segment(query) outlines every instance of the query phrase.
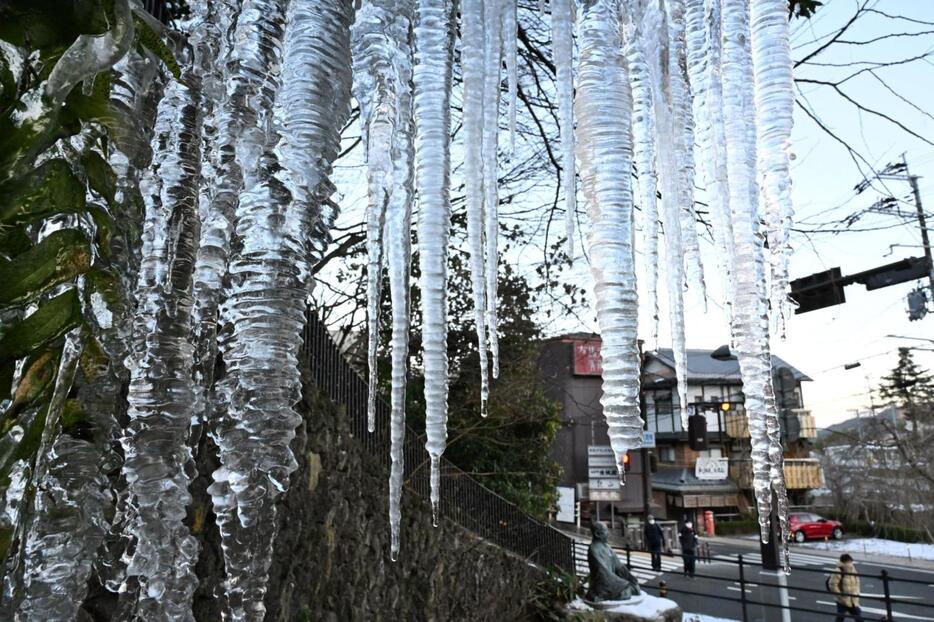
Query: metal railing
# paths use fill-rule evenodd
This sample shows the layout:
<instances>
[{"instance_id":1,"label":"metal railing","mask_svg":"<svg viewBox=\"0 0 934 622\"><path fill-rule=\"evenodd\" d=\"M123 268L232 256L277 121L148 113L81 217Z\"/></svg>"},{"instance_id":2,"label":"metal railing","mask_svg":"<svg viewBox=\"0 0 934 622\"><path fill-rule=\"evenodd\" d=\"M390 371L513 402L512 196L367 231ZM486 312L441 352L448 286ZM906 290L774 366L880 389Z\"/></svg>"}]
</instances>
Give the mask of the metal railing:
<instances>
[{"instance_id":1,"label":"metal railing","mask_svg":"<svg viewBox=\"0 0 934 622\"><path fill-rule=\"evenodd\" d=\"M566 572L574 572L573 540L552 527L539 521L499 495L488 489L450 462L441 458L440 514L480 537L539 565L559 568ZM314 383L336 404L344 407L351 434L367 452L380 460L389 469L389 430L390 408L382 399L377 399L376 428L373 433L367 432L367 384L345 359L313 311L308 311L304 337L303 356L307 359ZM419 435L407 426L403 452L406 469L406 485L427 502L430 490L429 458L424 448L424 435Z\"/></svg>"},{"instance_id":2,"label":"metal railing","mask_svg":"<svg viewBox=\"0 0 934 622\"><path fill-rule=\"evenodd\" d=\"M761 564L751 563L741 555L711 555L709 543L701 543L695 558L699 568L712 562L732 564L735 569L735 575L721 576L696 571L691 577L721 582L731 587L714 593L670 586L663 580L640 583L641 588L652 591L658 595L678 594L713 600L711 609L716 610L724 601L736 603L740 606L742 622L749 622L754 619L750 614L750 607L796 612L808 620L830 620L839 614L834 610L822 610L791 603L787 596L791 593L822 595L835 600L836 594L827 590L824 584L826 579L833 571L823 568L792 567L792 573L810 573L808 582L819 587L806 587L785 584L776 572L776 582L763 581L761 577L751 581L747 572L761 569ZM928 600L920 600L916 597L893 596L893 586L898 584L930 587L930 581L892 576L887 570L883 569L877 574L853 573L862 579L881 581L882 594L859 593L858 597L865 608L869 604L885 611L881 616L863 611L862 620L880 620L884 622L893 622L897 619L928 619L934 611L934 605ZM644 551L634 557L634 549L627 545L624 550L626 567L632 570L653 571ZM753 588L760 590L774 590L776 595L785 590L786 598L776 603L750 597ZM580 571L582 562L586 568L586 544L575 548L575 560ZM893 613L893 607L901 605L923 610L926 615L922 616L897 612ZM663 558L675 558L680 556L668 552L662 554ZM736 597L726 595L726 589L739 592ZM832 565L836 560L828 556L827 563Z\"/></svg>"}]
</instances>

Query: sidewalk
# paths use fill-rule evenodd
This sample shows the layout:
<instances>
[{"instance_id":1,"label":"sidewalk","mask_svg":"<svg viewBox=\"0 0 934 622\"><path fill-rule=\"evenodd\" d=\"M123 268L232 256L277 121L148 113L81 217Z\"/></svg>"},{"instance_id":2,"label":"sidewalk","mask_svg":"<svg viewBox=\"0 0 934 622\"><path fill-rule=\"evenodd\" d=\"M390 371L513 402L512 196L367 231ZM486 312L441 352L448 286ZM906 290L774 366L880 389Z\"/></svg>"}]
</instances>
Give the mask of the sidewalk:
<instances>
[{"instance_id":1,"label":"sidewalk","mask_svg":"<svg viewBox=\"0 0 934 622\"><path fill-rule=\"evenodd\" d=\"M906 557L878 554L864 554L858 551L848 551L856 562L863 562L877 565L934 571L934 561L915 559L910 560ZM701 537L700 540L707 542L711 545L712 553L716 554L715 546L722 545L737 546L759 551L759 541L754 538L733 537L725 536L716 536L714 537ZM839 552L792 544L790 548L790 552L827 557L831 559L839 559Z\"/></svg>"}]
</instances>

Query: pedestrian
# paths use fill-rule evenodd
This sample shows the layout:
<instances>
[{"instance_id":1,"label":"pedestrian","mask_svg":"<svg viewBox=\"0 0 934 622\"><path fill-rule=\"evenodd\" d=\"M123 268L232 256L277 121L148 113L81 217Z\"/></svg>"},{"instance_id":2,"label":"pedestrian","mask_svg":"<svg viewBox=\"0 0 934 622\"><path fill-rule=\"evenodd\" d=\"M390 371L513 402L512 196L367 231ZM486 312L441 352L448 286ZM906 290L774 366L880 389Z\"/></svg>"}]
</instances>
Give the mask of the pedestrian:
<instances>
[{"instance_id":1,"label":"pedestrian","mask_svg":"<svg viewBox=\"0 0 934 622\"><path fill-rule=\"evenodd\" d=\"M852 557L845 552L840 558L837 567L828 580L828 589L835 594L837 613L836 622L844 622L848 613L855 622L862 622L861 611L859 604L860 580Z\"/></svg>"},{"instance_id":2,"label":"pedestrian","mask_svg":"<svg viewBox=\"0 0 934 622\"><path fill-rule=\"evenodd\" d=\"M684 570L684 574L693 577L695 573L696 553L698 539L693 529L693 523L687 520L679 533L679 540L681 545Z\"/></svg>"},{"instance_id":3,"label":"pedestrian","mask_svg":"<svg viewBox=\"0 0 934 622\"><path fill-rule=\"evenodd\" d=\"M651 555L651 561L652 569L656 571L661 571L661 561L664 536L662 529L656 522L652 515L648 515L644 530L646 547Z\"/></svg>"}]
</instances>

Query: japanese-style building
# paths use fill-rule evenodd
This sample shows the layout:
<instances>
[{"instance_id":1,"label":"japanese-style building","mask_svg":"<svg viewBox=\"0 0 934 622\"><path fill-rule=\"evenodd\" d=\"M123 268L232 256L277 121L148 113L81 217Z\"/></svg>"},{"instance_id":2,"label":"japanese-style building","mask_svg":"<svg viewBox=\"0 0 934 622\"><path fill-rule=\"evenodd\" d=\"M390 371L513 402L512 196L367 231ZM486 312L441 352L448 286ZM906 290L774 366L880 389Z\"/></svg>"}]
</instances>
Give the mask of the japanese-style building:
<instances>
[{"instance_id":1,"label":"japanese-style building","mask_svg":"<svg viewBox=\"0 0 934 622\"><path fill-rule=\"evenodd\" d=\"M549 397L563 403L563 426L554 445L554 457L565 468L561 486L573 489L585 517L590 512L606 515L651 513L663 519L694 518L697 525L704 510L722 516L753 511L749 430L745 417L743 392L738 363L725 347L717 350L688 350L688 414L702 415L706 424L706 448L693 450L682 423L674 361L670 348L643 354L642 409L650 449L631 451L631 469L624 488L613 490L609 481L604 488L599 453L610 445L600 403L602 375L599 335L574 334L548 340L542 347L540 366ZM782 427L786 476L791 504L805 504L808 489L822 487L823 479L819 462L811 457L811 441L817 436L813 418L803 406L801 383L811 379L777 356L772 356L773 379Z\"/></svg>"}]
</instances>

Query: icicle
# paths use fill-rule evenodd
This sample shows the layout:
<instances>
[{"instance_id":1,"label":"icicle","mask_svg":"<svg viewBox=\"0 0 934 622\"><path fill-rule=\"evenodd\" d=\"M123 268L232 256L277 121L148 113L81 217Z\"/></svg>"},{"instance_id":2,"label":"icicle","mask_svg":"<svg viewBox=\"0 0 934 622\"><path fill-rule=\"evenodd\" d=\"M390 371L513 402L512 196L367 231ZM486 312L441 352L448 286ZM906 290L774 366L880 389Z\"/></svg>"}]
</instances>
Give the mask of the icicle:
<instances>
[{"instance_id":1,"label":"icicle","mask_svg":"<svg viewBox=\"0 0 934 622\"><path fill-rule=\"evenodd\" d=\"M51 72L45 88L45 94L53 103L62 104L75 85L113 66L128 52L134 40L134 27L129 0L116 0L113 4L114 23L111 29L100 35L80 35L62 55L56 63Z\"/></svg>"},{"instance_id":2,"label":"icicle","mask_svg":"<svg viewBox=\"0 0 934 622\"><path fill-rule=\"evenodd\" d=\"M461 0L461 62L463 78L463 117L464 171L466 198L467 226L472 292L479 356L481 415L486 417L489 392L486 315L487 301L484 243L484 195L482 150L484 131L484 16L484 0Z\"/></svg>"},{"instance_id":3,"label":"icicle","mask_svg":"<svg viewBox=\"0 0 934 622\"><path fill-rule=\"evenodd\" d=\"M681 170L678 159L678 149L682 132L673 113L670 73L671 65L667 63L670 41L666 17L654 2L649 2L646 7L644 22L647 30L654 27L661 33L662 46L648 57L651 73L656 79L653 83L653 99L655 103L656 127L658 141L657 168L661 177L662 203L661 220L665 235L665 257L670 328L678 391L678 401L683 429L687 430L689 417L687 384L684 380L687 376L687 357L684 321L684 252L682 236L679 185Z\"/></svg>"},{"instance_id":4,"label":"icicle","mask_svg":"<svg viewBox=\"0 0 934 622\"><path fill-rule=\"evenodd\" d=\"M642 209L643 232L642 236L645 261L647 304L651 314L650 325L650 349L657 348L659 318L658 301L658 241L659 234L657 193L658 175L656 164L656 128L652 86L659 76L654 75L646 58L647 53L656 53L660 46L658 24L643 23L643 13L636 2L624 9L625 31L625 43L624 48L630 80L633 99L633 131L635 167L639 176L639 203Z\"/></svg>"},{"instance_id":5,"label":"icicle","mask_svg":"<svg viewBox=\"0 0 934 622\"><path fill-rule=\"evenodd\" d=\"M508 113L509 153L511 157L515 150L516 118L518 80L517 67L517 0L502 0L506 3L503 9L502 20L503 40L508 87Z\"/></svg>"},{"instance_id":6,"label":"icicle","mask_svg":"<svg viewBox=\"0 0 934 622\"><path fill-rule=\"evenodd\" d=\"M486 246L486 316L487 336L492 364L492 375L495 379L499 373L498 326L497 311L498 259L498 203L498 170L497 166L501 72L503 39L501 14L504 7L503 0L486 1L484 8L485 32L484 61L484 97L482 142L485 240Z\"/></svg>"},{"instance_id":7,"label":"icicle","mask_svg":"<svg viewBox=\"0 0 934 622\"><path fill-rule=\"evenodd\" d=\"M603 394L601 401L607 421L609 438L622 476L624 457L628 450L641 446L643 423L639 412L640 366L637 342L638 304L635 280L632 223L633 198L631 185L632 143L629 126L631 118L631 100L617 21L619 5L617 0L595 0L582 7L578 23L579 58L577 68L578 85L575 106L577 121L576 148L581 164L581 183L592 225L587 240L595 283L597 317L602 340L603 378Z\"/></svg>"},{"instance_id":8,"label":"icicle","mask_svg":"<svg viewBox=\"0 0 934 622\"><path fill-rule=\"evenodd\" d=\"M410 0L367 0L359 11L353 30L355 57L355 93L361 108L361 119L366 145L371 207L378 201L383 201L385 224L382 253L387 263L392 311L391 364L391 397L390 446L391 461L389 510L391 534L391 558L395 560L399 550L405 421L405 393L409 322L409 286L413 156L411 31L415 4ZM378 299L369 301L370 309L378 309Z\"/></svg>"},{"instance_id":9,"label":"icicle","mask_svg":"<svg viewBox=\"0 0 934 622\"><path fill-rule=\"evenodd\" d=\"M677 197L680 207L678 214L681 230L683 257L689 278L689 286L696 286L706 310L706 289L696 227L697 216L694 206L694 131L691 107L691 97L687 80L687 68L684 17L684 0L667 0L669 33L668 46L668 74L667 95L674 126L675 161L678 178L676 189L678 193Z\"/></svg>"},{"instance_id":10,"label":"icicle","mask_svg":"<svg viewBox=\"0 0 934 622\"><path fill-rule=\"evenodd\" d=\"M218 304L228 257L233 212L242 178L234 157L235 145L230 142L237 137L230 126L236 122L230 115L231 108L225 105L225 89L223 63L217 60L227 58L230 52L226 35L233 15L237 8L235 0L211 3L205 7L206 0L198 0L195 7L200 11L211 11L210 16L192 36L192 44L197 52L193 62L202 78L203 112L204 117L202 133L203 151L201 166L202 184L199 199L200 240L194 270L194 298L192 336L194 347L194 381L201 398L193 407L193 445L197 443L200 427L209 418L213 402L214 371L217 357Z\"/></svg>"},{"instance_id":11,"label":"icicle","mask_svg":"<svg viewBox=\"0 0 934 622\"><path fill-rule=\"evenodd\" d=\"M770 0L754 0L750 7L752 28L751 41L755 83L754 91L756 110L758 173L761 180L760 193L764 204L771 265L771 315L777 328L783 332L788 279L787 262L791 250L788 242L793 214L790 171L790 137L793 124L794 97L787 8L783 3ZM770 480L777 499L777 512L783 545L784 571L789 572L790 560L788 545L790 535L787 492L784 476L780 424L771 384L766 384L766 426L769 442Z\"/></svg>"},{"instance_id":12,"label":"icicle","mask_svg":"<svg viewBox=\"0 0 934 622\"><path fill-rule=\"evenodd\" d=\"M106 511L110 503L109 481L101 468L102 446L85 438L90 430L84 429L80 435L73 436L70 431L59 429L58 423L48 416L45 430L56 431L57 435L47 454L41 454L42 465L37 471L34 520L27 534L23 583L24 600L20 605L17 619L40 620L74 620L86 594L96 552L107 529ZM61 413L81 352L80 339L75 330L66 338L52 408ZM97 429L100 413L88 412L88 419L95 436L103 435L108 442L111 428Z\"/></svg>"},{"instance_id":13,"label":"icicle","mask_svg":"<svg viewBox=\"0 0 934 622\"><path fill-rule=\"evenodd\" d=\"M753 0L750 5L752 30L751 40L755 77L755 97L757 128L758 173L761 180L761 191L767 227L771 267L771 309L775 326L782 332L787 304L788 274L787 265L791 250L788 241L793 215L791 192L790 161L791 153L790 138L793 125L794 96L787 7L781 0Z\"/></svg>"},{"instance_id":14,"label":"icicle","mask_svg":"<svg viewBox=\"0 0 934 622\"><path fill-rule=\"evenodd\" d=\"M142 618L169 617L176 619L192 619L191 601L197 582L194 572L198 545L183 523L190 497L185 466L191 458L187 442L193 393L191 376L192 350L189 341L192 275L199 230L196 211L200 165L200 79L191 69L185 71L184 82L170 81L159 107L154 144L157 150L150 176L160 181L144 185L151 192L158 190L159 196L146 196L146 227L148 234L137 291L138 305L127 413L129 420L122 442L126 458L123 469L128 485L132 518L127 527L136 544L126 574L139 578L140 590L135 613ZM195 15L193 29L204 15Z\"/></svg>"},{"instance_id":15,"label":"icicle","mask_svg":"<svg viewBox=\"0 0 934 622\"><path fill-rule=\"evenodd\" d=\"M719 265L724 279L727 307L732 308L732 226L729 210L729 196L724 149L723 107L720 68L720 17L719 0L708 0L706 8L704 0L686 0L687 59L693 100L693 113L697 135L697 142L702 154L701 160ZM731 311L727 312L727 318L731 319Z\"/></svg>"},{"instance_id":16,"label":"icicle","mask_svg":"<svg viewBox=\"0 0 934 622\"><path fill-rule=\"evenodd\" d=\"M771 363L768 342L768 315L762 242L759 233L758 202L755 181L755 165L756 151L751 93L752 71L749 49L749 24L748 5L745 0L722 0L722 26L723 48L722 70L726 151L735 253L734 258L734 350L739 361L752 447L753 475L762 541L768 541L771 504L770 443L766 426L770 408L767 394L771 381Z\"/></svg>"},{"instance_id":17,"label":"icicle","mask_svg":"<svg viewBox=\"0 0 934 622\"><path fill-rule=\"evenodd\" d=\"M450 192L450 103L452 79L454 21L454 8L451 0L419 0L415 30L414 105L416 136L416 183L418 194L418 234L421 283L423 354L426 413L426 447L431 460L431 495L433 522L437 525L440 503L440 458L445 448L447 432L448 364L447 351L446 296L448 249L451 221Z\"/></svg>"},{"instance_id":18,"label":"icicle","mask_svg":"<svg viewBox=\"0 0 934 622\"><path fill-rule=\"evenodd\" d=\"M564 191L565 205L565 218L567 241L567 254L572 260L574 256L574 234L576 214L576 189L574 143L573 134L573 95L574 91L573 76L573 23L572 0L553 0L551 4L551 23L553 54L556 72L556 89L561 147L561 182Z\"/></svg>"}]
</instances>

